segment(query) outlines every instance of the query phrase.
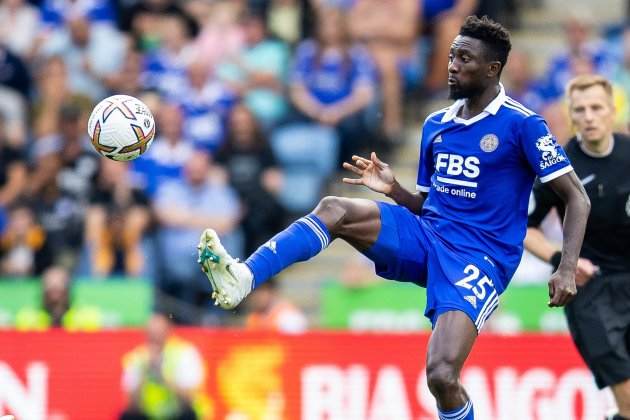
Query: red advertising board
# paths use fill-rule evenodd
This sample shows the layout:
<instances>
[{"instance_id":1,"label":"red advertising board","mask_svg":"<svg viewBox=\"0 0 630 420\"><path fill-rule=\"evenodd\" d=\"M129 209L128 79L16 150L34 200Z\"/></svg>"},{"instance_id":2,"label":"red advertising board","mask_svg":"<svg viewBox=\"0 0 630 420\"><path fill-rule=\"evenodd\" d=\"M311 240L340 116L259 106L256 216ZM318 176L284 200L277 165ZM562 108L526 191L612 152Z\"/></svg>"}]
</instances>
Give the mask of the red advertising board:
<instances>
[{"instance_id":1,"label":"red advertising board","mask_svg":"<svg viewBox=\"0 0 630 420\"><path fill-rule=\"evenodd\" d=\"M193 343L200 350L206 365L206 392L212 404L210 419L249 420L427 420L436 419L434 401L427 389L423 368L428 335L322 333L288 336L230 330L180 329L176 334ZM92 333L71 333L53 331L44 333L0 332L0 412L16 414L17 419L80 419L92 420L116 418L126 403L121 384L123 355L144 341L142 331L123 331ZM475 404L476 418L486 420L601 420L604 415L604 396L597 389L567 336L522 335L507 337L482 334L462 374L462 380Z\"/></svg>"}]
</instances>

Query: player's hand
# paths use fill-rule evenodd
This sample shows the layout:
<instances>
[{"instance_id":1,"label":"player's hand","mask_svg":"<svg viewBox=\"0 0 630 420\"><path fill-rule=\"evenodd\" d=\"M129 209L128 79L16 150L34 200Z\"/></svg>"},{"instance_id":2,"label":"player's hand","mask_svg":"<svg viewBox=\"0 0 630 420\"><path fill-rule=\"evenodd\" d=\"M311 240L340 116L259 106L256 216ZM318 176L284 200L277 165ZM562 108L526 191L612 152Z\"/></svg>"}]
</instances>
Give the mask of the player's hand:
<instances>
[{"instance_id":1,"label":"player's hand","mask_svg":"<svg viewBox=\"0 0 630 420\"><path fill-rule=\"evenodd\" d=\"M549 307L558 307L566 305L568 303L576 296L577 292L575 281L575 272L563 270L559 269L553 273L548 283L550 300L548 304Z\"/></svg>"},{"instance_id":2,"label":"player's hand","mask_svg":"<svg viewBox=\"0 0 630 420\"><path fill-rule=\"evenodd\" d=\"M372 152L369 159L354 155L352 158L353 164L345 162L343 164L344 168L360 176L360 178L342 178L344 183L356 185L363 185L376 192L382 193L386 195L390 193L395 182L394 174L389 165L383 162L377 157L376 153Z\"/></svg>"},{"instance_id":3,"label":"player's hand","mask_svg":"<svg viewBox=\"0 0 630 420\"><path fill-rule=\"evenodd\" d=\"M599 271L599 267L593 264L589 259L583 258L579 258L577 264L575 280L577 286L583 286Z\"/></svg>"}]
</instances>

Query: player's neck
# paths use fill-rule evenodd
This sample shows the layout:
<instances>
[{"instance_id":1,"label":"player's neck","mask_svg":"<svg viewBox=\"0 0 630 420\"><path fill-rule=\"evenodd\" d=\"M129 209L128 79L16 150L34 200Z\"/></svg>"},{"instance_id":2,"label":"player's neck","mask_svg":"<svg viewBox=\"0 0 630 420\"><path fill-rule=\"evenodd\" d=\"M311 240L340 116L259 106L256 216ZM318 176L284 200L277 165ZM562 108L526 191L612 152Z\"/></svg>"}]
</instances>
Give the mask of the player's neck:
<instances>
[{"instance_id":1,"label":"player's neck","mask_svg":"<svg viewBox=\"0 0 630 420\"><path fill-rule=\"evenodd\" d=\"M489 87L478 95L473 96L466 98L464 106L460 110L460 117L464 119L470 119L481 113L497 96L499 94L501 89L499 84Z\"/></svg>"},{"instance_id":2,"label":"player's neck","mask_svg":"<svg viewBox=\"0 0 630 420\"><path fill-rule=\"evenodd\" d=\"M604 157L609 155L612 151L614 143L614 139L612 134L610 134L597 141L580 141L580 145L583 151L588 155L594 157Z\"/></svg>"}]
</instances>

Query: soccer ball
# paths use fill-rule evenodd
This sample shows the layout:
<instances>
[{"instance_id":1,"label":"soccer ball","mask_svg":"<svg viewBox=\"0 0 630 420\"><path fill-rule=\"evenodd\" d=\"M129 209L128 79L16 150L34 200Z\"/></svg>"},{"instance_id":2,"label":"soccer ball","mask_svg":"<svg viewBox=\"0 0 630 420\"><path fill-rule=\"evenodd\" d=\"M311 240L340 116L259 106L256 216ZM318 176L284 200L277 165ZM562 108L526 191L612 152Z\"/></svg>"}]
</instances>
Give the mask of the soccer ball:
<instances>
[{"instance_id":1,"label":"soccer ball","mask_svg":"<svg viewBox=\"0 0 630 420\"><path fill-rule=\"evenodd\" d=\"M118 161L126 161L135 159L148 150L155 136L155 124L153 116L147 106L137 98L125 95L113 95L103 100L95 106L88 121L88 134L96 151L107 158Z\"/></svg>"}]
</instances>

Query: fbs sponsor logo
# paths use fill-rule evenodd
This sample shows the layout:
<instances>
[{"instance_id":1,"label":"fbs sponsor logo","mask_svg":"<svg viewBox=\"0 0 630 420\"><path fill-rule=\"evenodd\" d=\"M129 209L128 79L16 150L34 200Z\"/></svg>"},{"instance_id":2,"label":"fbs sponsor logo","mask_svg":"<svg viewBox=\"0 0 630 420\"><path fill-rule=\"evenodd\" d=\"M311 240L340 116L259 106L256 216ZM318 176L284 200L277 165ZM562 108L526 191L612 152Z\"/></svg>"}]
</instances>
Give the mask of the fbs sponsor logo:
<instances>
[{"instance_id":1,"label":"fbs sponsor logo","mask_svg":"<svg viewBox=\"0 0 630 420\"><path fill-rule=\"evenodd\" d=\"M548 134L537 139L536 144L537 149L541 152L542 156L542 160L540 163L540 168L545 169L550 167L558 163L566 160L565 156L558 152L559 145L555 141L551 133Z\"/></svg>"}]
</instances>

